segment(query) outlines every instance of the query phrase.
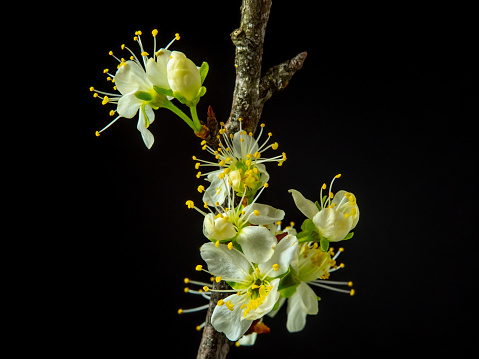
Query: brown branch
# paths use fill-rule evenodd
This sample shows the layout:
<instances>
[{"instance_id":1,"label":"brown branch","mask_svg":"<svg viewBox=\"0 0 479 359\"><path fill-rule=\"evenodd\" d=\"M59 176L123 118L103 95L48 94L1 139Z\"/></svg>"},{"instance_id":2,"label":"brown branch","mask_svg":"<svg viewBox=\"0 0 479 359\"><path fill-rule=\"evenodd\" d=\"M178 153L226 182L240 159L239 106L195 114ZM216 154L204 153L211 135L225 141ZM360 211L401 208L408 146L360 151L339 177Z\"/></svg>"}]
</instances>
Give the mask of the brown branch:
<instances>
[{"instance_id":1,"label":"brown branch","mask_svg":"<svg viewBox=\"0 0 479 359\"><path fill-rule=\"evenodd\" d=\"M261 69L264 39L267 21L269 17L272 0L243 0L241 8L241 26L230 35L236 48L235 58L236 78L232 107L230 116L225 126L228 133L232 134L240 130L238 118L242 118L242 129L254 133L262 113L264 103L276 92L284 89L296 71L300 70L308 53L303 52L291 59L268 70L265 75L261 78ZM225 359L232 344L223 333L217 332L211 324L211 317L218 300L227 296L226 293L212 292L202 337L198 352L197 359ZM213 112L210 107L208 111L208 126L210 133L205 139L211 146L217 147L216 135L218 126ZM222 281L219 283L213 282L213 289L229 289L229 285Z\"/></svg>"}]
</instances>

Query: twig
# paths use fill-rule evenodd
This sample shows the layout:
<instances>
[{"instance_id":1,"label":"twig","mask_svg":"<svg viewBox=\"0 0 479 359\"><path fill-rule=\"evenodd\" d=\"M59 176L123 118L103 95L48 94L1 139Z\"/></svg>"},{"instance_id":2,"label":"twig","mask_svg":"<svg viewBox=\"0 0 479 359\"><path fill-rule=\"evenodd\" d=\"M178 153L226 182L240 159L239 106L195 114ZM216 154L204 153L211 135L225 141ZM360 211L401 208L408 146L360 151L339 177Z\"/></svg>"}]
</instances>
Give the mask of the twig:
<instances>
[{"instance_id":1,"label":"twig","mask_svg":"<svg viewBox=\"0 0 479 359\"><path fill-rule=\"evenodd\" d=\"M241 8L242 13L240 27L230 35L236 48L235 60L236 78L232 108L229 118L225 126L228 133L232 134L240 130L238 119L242 117L242 126L244 130L254 133L260 118L264 104L274 93L284 89L296 71L301 69L306 57L307 53L303 51L292 59L271 68L261 78L261 68L265 31L271 8L272 0L243 0ZM223 333L217 332L211 324L211 317L218 300L228 295L224 293L212 292L202 337L199 348L197 359L225 359L232 344ZM211 136L206 139L208 143L215 144L216 138L217 125L213 111L209 108L208 117L208 126ZM213 283L213 289L230 289L227 283L222 281Z\"/></svg>"}]
</instances>

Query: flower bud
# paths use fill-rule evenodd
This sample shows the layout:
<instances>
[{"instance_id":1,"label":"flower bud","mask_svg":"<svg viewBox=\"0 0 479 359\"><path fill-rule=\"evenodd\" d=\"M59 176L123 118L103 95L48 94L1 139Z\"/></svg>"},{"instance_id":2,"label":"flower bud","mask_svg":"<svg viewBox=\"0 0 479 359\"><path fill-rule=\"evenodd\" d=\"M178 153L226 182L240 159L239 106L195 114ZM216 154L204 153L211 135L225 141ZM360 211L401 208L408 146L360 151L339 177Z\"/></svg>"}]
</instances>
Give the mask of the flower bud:
<instances>
[{"instance_id":1,"label":"flower bud","mask_svg":"<svg viewBox=\"0 0 479 359\"><path fill-rule=\"evenodd\" d=\"M167 72L168 82L172 90L184 98L188 101L191 101L196 98L201 86L201 79L200 72L196 65L182 53L177 51L173 51L167 66Z\"/></svg>"}]
</instances>

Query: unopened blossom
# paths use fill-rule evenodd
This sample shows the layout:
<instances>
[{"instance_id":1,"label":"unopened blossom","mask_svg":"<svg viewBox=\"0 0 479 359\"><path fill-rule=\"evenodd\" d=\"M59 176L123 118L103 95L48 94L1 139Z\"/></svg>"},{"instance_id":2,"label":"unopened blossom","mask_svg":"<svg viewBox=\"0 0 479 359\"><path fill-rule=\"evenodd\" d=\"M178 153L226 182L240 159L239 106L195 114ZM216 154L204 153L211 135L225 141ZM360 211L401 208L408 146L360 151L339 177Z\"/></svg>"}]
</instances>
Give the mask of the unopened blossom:
<instances>
[{"instance_id":1,"label":"unopened blossom","mask_svg":"<svg viewBox=\"0 0 479 359\"><path fill-rule=\"evenodd\" d=\"M315 203L305 198L299 191L292 189L289 190L293 197L295 203L299 210L309 219L313 222L321 236L331 242L335 242L343 240L356 225L359 219L359 209L354 194L343 190L338 191L335 195L331 192L334 179L339 178L340 174L334 177L329 188L329 193L324 200L322 197L322 191L326 188L326 184L323 184L320 195L321 199L321 203Z\"/></svg>"},{"instance_id":2,"label":"unopened blossom","mask_svg":"<svg viewBox=\"0 0 479 359\"><path fill-rule=\"evenodd\" d=\"M257 264L245 253L240 252L237 248L223 244L207 243L201 247L201 255L207 264L209 273L232 285L233 290L218 290L222 292L229 292L234 293L224 299L218 301L211 319L211 323L217 331L222 332L232 341L240 339L246 332L253 322L271 311L279 297L278 288L281 276L288 271L291 261L297 250L297 241L295 236L288 236L275 246L273 255L265 262ZM258 250L268 251L267 245L258 245ZM266 240L258 238L258 242ZM262 257L270 256L266 253Z\"/></svg>"},{"instance_id":3,"label":"unopened blossom","mask_svg":"<svg viewBox=\"0 0 479 359\"><path fill-rule=\"evenodd\" d=\"M242 130L241 119L239 119L240 125L240 130L234 134L227 135L223 122L219 131L221 138L221 142L218 149L214 149L207 145L205 140L202 143L202 149L207 151L215 157L216 162L200 159L195 156L192 157L196 161L195 168L200 170L197 175L198 178L206 176L206 179L211 182L209 186L206 190L203 197L203 202L214 203L216 202L223 203L227 195L228 186L233 188L239 197L245 194L247 199L251 198L261 186L268 182L270 177L266 169L265 164L269 162L276 162L280 167L286 159L286 155L284 152L280 155L271 157L267 157L263 154L269 149L278 150L278 142L269 143L272 136L270 131L263 143L260 142L265 125L261 123L259 135L255 140L252 134ZM205 167L213 167L213 171L200 171Z\"/></svg>"},{"instance_id":4,"label":"unopened blossom","mask_svg":"<svg viewBox=\"0 0 479 359\"><path fill-rule=\"evenodd\" d=\"M189 208L194 208L204 216L203 233L208 239L217 244L229 242L231 246L237 243L240 245L244 253L255 263L262 263L268 260L273 254L273 249L277 242L275 235L266 227L283 219L284 215L284 211L275 208L268 205L256 203L256 200L262 192L261 190L251 204L245 207L241 203L234 208L234 198L232 197L231 190L227 190L229 194L227 203L228 207L224 208L218 202L214 204L217 214L212 212L206 213L195 206L192 200L185 202ZM211 211L206 203L204 207ZM266 183L263 189L267 187Z\"/></svg>"}]
</instances>

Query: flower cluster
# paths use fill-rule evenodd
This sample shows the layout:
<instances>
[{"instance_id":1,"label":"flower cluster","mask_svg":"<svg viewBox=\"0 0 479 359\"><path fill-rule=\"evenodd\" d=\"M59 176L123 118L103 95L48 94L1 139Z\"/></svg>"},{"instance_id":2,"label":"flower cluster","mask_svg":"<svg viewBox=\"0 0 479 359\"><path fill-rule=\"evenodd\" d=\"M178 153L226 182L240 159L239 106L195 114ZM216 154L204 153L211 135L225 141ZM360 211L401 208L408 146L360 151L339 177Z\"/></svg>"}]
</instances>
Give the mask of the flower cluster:
<instances>
[{"instance_id":1,"label":"flower cluster","mask_svg":"<svg viewBox=\"0 0 479 359\"><path fill-rule=\"evenodd\" d=\"M152 55L144 49L141 39L142 31L136 31L133 40L138 43L140 50L139 56L124 44L120 46L130 54L129 60L117 57L111 50L108 54L118 61L116 73L112 74L108 68L102 71L108 76L107 80L114 84L113 89L120 93L114 93L97 90L90 86L90 91L94 92L94 97L101 99L103 105L110 104L116 105L116 109L110 111L110 116L117 116L110 123L101 130L96 132L97 137L120 118L133 118L139 112L137 128L140 132L144 142L148 149L152 147L154 140L153 134L147 129L155 118L154 110L165 108L173 112L190 126L198 136L204 137L205 126L199 121L196 111L196 106L200 99L206 92L206 88L202 86L208 72L209 66L205 61L199 68L181 52L169 50L170 46L181 37L177 33L172 41L162 49L156 50L156 37L159 31L155 29L152 33L154 41ZM174 98L190 108L192 119L171 102Z\"/></svg>"},{"instance_id":2,"label":"flower cluster","mask_svg":"<svg viewBox=\"0 0 479 359\"><path fill-rule=\"evenodd\" d=\"M319 297L314 289L321 288L353 295L352 282L329 281L330 273L345 267L335 263L343 248L335 252L329 244L350 239L359 219L359 210L354 193L342 190L334 193L332 187L339 174L332 179L327 193L322 193L328 188L325 183L321 186L319 199L313 202L294 189L289 190L298 209L306 218L298 231L292 225L282 229L285 212L270 205L259 203L260 196L269 186L270 175L265 167L273 162L282 167L287 158L285 152L277 153L280 144L271 140L272 132L265 134L265 125L261 123L258 137L243 130L242 121L238 118L240 130L235 133L229 133L224 123L220 123L217 145L213 149L205 140L201 142L201 149L215 158L210 160L193 157L198 178L206 179L196 188L202 195L202 206L197 207L192 199L186 202L187 208L194 209L203 216L203 234L206 240L199 250L207 268L197 264L196 270L209 273L212 283L187 279L184 283L201 286L198 290L185 287L185 292L198 295L210 301L214 292L223 298L216 301L210 324L218 331L223 332L230 340L247 345L253 344L257 335L271 331L264 322L265 316L273 317L287 302L287 329L291 332L301 331L305 327L307 315L317 315ZM139 55L123 44L120 48L130 54L129 60L109 53L119 63L113 75L108 68L104 70L116 93L90 89L103 105L110 104L117 106L109 112L115 119L97 133L97 137L120 118L133 118L138 114L138 129L147 148L151 148L155 139L148 128L155 118L155 111L161 108L168 109L185 121L198 137L206 139L210 130L197 118L196 105L207 89L203 86L209 67L205 61L199 68L184 53L170 50L171 45L180 38L178 34L164 48L156 49L157 30L153 30L153 51L146 52L141 39L142 31L135 32L134 41L138 43L140 51ZM179 310L179 314L208 309L209 303L199 307ZM173 103L174 99L190 109L191 118ZM204 323L196 327L200 330L204 327Z\"/></svg>"},{"instance_id":3,"label":"flower cluster","mask_svg":"<svg viewBox=\"0 0 479 359\"><path fill-rule=\"evenodd\" d=\"M210 274L213 282L225 281L231 289L215 289L212 284L204 282L184 281L203 286L197 291L186 289L187 293L200 294L209 300L211 292L222 292L229 295L218 301L211 318L211 323L216 330L224 333L231 340L246 345L253 344L258 333L270 332L263 320L265 315L272 317L287 302L287 328L291 333L304 329L307 315L318 314L318 296L313 288L324 288L353 295L355 290L338 288L337 286L352 286L352 282L330 281L329 274L345 266L336 264L336 260L343 248L336 253L329 243L350 239L359 218L359 211L354 194L342 190L334 194L332 190L333 181L341 176L335 176L330 184L328 194L323 197L322 192L326 187L325 183L321 188L320 201L313 202L307 199L297 190L289 190L298 209L307 217L298 233L293 225L281 230L281 224L286 212L257 201L268 185L269 176L265 163L276 162L281 166L286 159L285 153L268 158L264 152L269 149L276 150L279 143L268 144L272 134L260 145L264 127L262 123L258 138L242 130L240 121L240 131L234 134L227 135L223 123L220 132L221 143L216 150L202 142L202 149L213 155L216 161L203 160L194 156L196 170L206 166L214 168L209 172L198 172L197 178L205 177L210 186L198 185L198 191L203 194L203 209L198 208L191 199L186 202L187 207L198 211L203 217L203 234L210 241L202 245L200 253L207 266L198 265L196 269ZM202 306L179 311L180 313L206 309Z\"/></svg>"}]
</instances>

